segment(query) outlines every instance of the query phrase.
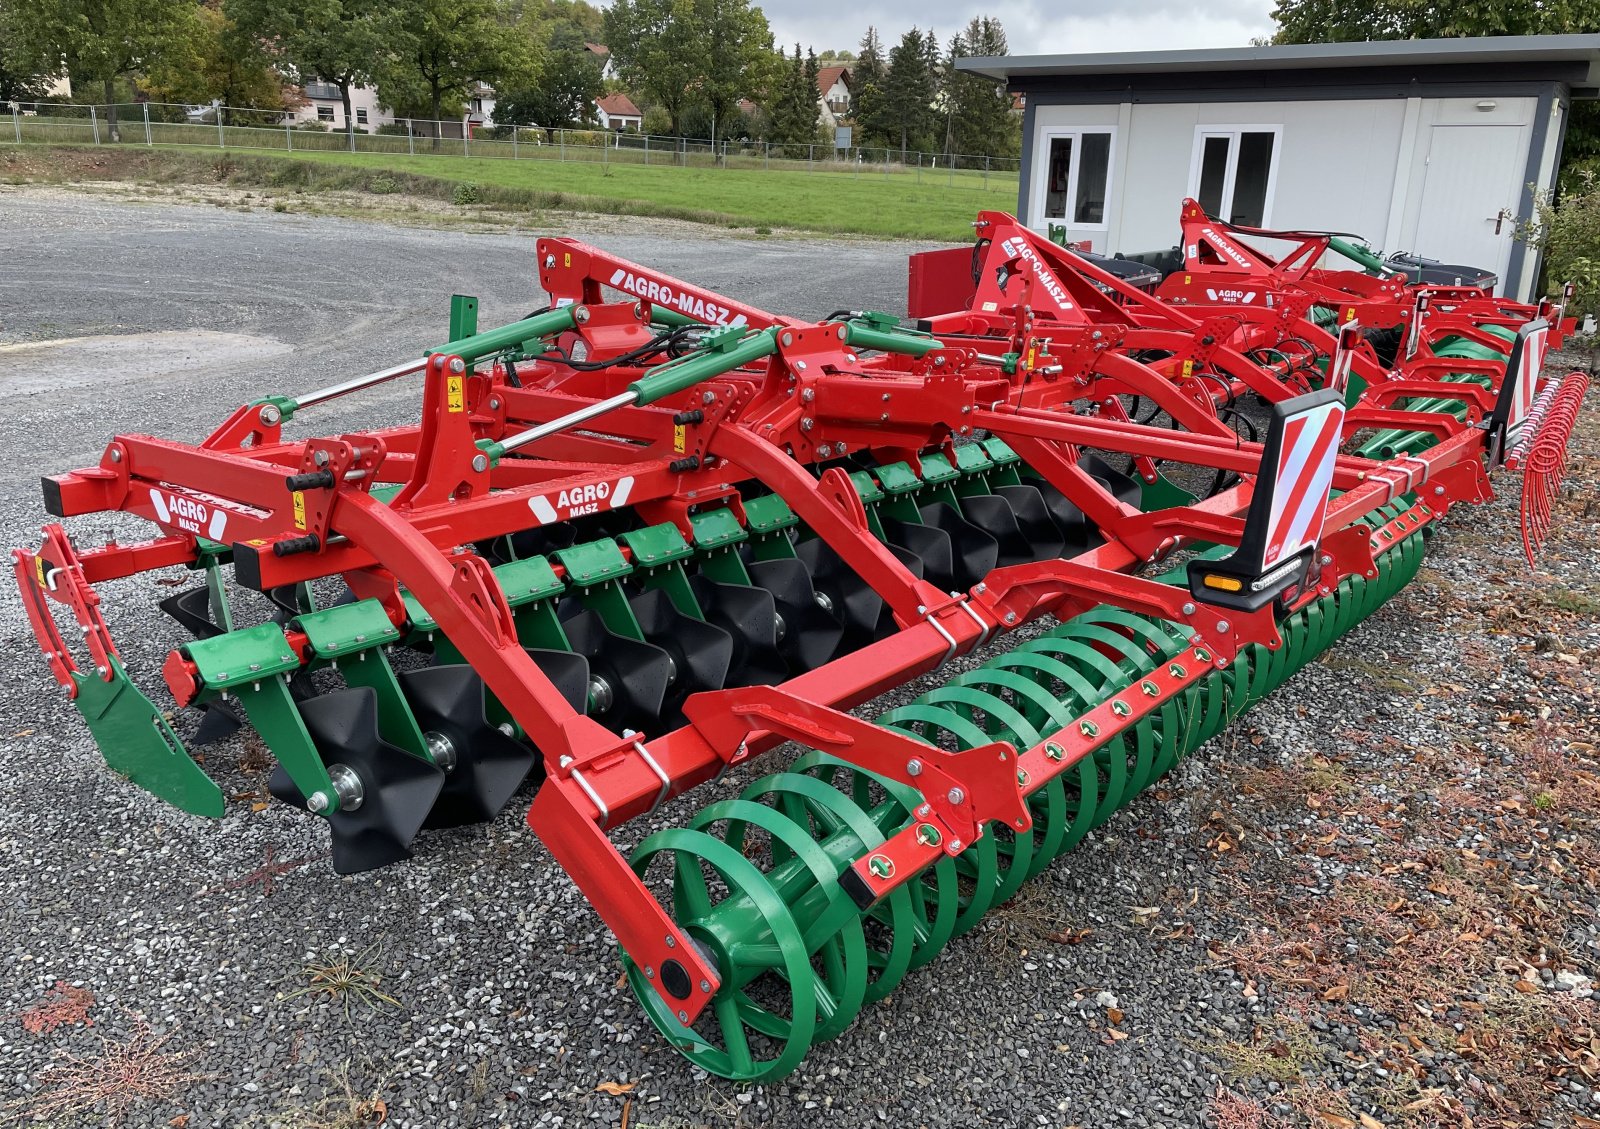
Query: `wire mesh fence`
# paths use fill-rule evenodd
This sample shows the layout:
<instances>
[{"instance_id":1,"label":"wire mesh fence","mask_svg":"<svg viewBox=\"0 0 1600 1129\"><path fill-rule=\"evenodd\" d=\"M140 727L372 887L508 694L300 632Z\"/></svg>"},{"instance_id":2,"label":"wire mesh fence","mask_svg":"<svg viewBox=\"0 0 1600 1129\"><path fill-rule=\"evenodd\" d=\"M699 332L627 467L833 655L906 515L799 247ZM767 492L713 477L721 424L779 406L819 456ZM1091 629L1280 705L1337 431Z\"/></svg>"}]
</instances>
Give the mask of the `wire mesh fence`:
<instances>
[{"instance_id":1,"label":"wire mesh fence","mask_svg":"<svg viewBox=\"0 0 1600 1129\"><path fill-rule=\"evenodd\" d=\"M292 112L218 106L188 106L145 102L104 105L49 103L8 103L11 138L4 137L4 118L0 116L0 140L24 144L132 145L303 152L322 152L570 162L662 168L695 168L795 172L838 177L906 177L951 188L1015 195L1020 163L1013 158L820 144L778 144L761 141L694 139L624 131L512 125L487 126L464 120L398 119L380 124L338 128L317 119L306 120Z\"/></svg>"}]
</instances>

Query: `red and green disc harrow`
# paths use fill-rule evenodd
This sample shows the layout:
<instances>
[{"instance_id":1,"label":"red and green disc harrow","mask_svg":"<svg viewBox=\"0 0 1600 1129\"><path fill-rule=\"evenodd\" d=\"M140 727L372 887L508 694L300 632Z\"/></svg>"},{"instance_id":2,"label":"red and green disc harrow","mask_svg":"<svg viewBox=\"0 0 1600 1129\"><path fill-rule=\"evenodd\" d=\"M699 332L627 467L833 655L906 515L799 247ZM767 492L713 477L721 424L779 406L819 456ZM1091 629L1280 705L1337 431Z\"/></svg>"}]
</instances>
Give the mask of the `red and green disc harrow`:
<instances>
[{"instance_id":1,"label":"red and green disc harrow","mask_svg":"<svg viewBox=\"0 0 1600 1129\"><path fill-rule=\"evenodd\" d=\"M188 567L197 583L159 603L186 633L160 672L201 745L251 725L275 758L272 793L327 823L335 871L349 875L427 852L428 829L484 822L530 788L528 823L617 936L634 992L663 1036L707 1072L741 1080L781 1077L1137 794L1366 617L1416 574L1432 527L1456 505L1491 497L1490 472L1521 463L1529 546L1544 531L1583 380L1541 376L1543 355L1566 331L1560 311L1373 273L1260 269L1250 283L1153 296L995 213L981 215L977 246L914 261L914 294L947 296L916 323L847 310L815 323L778 316L562 238L538 241L538 274L552 305L512 325L480 330L473 298L454 299L447 342L412 361L318 390L244 404L200 444L118 434L96 465L43 479L47 509L61 519L117 510L151 522L151 540L81 546L51 524L39 549L14 551L16 579L47 661L117 773L192 814L222 816L225 798L122 664L94 585L146 571ZM607 831L790 741L805 750L786 766L621 855ZM300 437L322 403L394 382L415 387L420 411L409 426ZM870 722L850 710L980 649L987 660Z\"/></svg>"}]
</instances>

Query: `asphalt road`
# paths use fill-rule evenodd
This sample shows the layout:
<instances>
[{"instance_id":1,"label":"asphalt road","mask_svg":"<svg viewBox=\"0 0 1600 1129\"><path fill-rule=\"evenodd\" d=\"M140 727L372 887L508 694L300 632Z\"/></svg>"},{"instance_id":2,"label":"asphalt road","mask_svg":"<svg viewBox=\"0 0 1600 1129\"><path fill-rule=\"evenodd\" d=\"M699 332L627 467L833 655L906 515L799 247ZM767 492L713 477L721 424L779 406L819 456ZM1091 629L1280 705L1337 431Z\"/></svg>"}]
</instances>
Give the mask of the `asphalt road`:
<instances>
[{"instance_id":1,"label":"asphalt road","mask_svg":"<svg viewBox=\"0 0 1600 1129\"><path fill-rule=\"evenodd\" d=\"M73 709L52 687L14 594L0 598L0 1091L0 1119L24 1116L61 1078L62 1053L92 1056L151 1027L194 1076L173 1099L137 1107L129 1124L215 1126L331 1124L345 1094L380 1097L394 1126L618 1125L626 1100L633 1129L703 1126L1208 1126L1222 1071L1202 1050L1218 1038L1247 1038L1262 1005L1224 970L1208 968L1204 938L1226 929L1229 888L1216 883L1184 790L1210 770L1195 757L1160 802L1147 796L1034 883L1028 902L957 942L782 1083L747 1089L704 1077L661 1043L622 984L611 937L511 807L490 826L428 836L413 862L346 879L330 872L319 822L282 807L233 802L220 824L184 816L109 773ZM537 307L531 236L477 235L196 206L151 206L0 186L0 344L0 403L0 536L8 546L37 539L39 474L95 462L114 430L198 439L239 402L268 393L295 393L411 357L443 336L451 292L480 295L485 326ZM618 234L612 221L597 244L762 306L815 317L838 307L901 309L907 246ZM104 587L107 612L134 676L155 693L161 661L180 635L153 607L168 591L141 578ZM1271 702L1254 715L1272 749L1299 749L1372 714L1373 688L1312 681L1313 718ZM71 1023L37 1036L15 1021L59 980L93 992L92 1029ZM377 976L386 999L306 995L307 967L343 954ZM317 412L318 430L400 422L413 405L397 386ZM238 765L238 741L209 752L206 765L233 795L262 787ZM735 793L738 778L666 809L654 826L684 821L697 804ZM133 536L125 522L83 522L85 537L111 526ZM1108 1036L1107 1007L1118 1010L1126 1037ZM616 835L625 849L650 828L627 827ZM1379 630L1387 648L1403 645L1393 622ZM632 1086L622 1097L595 1090L607 1081ZM1078 935L1077 945L1045 940L1058 929ZM97 1124L88 1110L59 1124Z\"/></svg>"}]
</instances>

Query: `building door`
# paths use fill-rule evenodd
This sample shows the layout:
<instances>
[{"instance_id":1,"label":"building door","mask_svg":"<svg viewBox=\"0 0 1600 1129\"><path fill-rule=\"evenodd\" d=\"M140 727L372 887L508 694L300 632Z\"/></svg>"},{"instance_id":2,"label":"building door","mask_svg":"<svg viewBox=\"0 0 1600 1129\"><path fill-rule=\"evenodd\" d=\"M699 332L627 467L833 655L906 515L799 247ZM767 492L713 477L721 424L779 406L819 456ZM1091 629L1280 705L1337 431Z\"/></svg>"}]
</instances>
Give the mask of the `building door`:
<instances>
[{"instance_id":1,"label":"building door","mask_svg":"<svg viewBox=\"0 0 1600 1129\"><path fill-rule=\"evenodd\" d=\"M1429 258L1492 270L1504 281L1509 263L1519 190L1525 174L1525 127L1510 125L1434 125L1431 130L1419 221L1413 250Z\"/></svg>"}]
</instances>

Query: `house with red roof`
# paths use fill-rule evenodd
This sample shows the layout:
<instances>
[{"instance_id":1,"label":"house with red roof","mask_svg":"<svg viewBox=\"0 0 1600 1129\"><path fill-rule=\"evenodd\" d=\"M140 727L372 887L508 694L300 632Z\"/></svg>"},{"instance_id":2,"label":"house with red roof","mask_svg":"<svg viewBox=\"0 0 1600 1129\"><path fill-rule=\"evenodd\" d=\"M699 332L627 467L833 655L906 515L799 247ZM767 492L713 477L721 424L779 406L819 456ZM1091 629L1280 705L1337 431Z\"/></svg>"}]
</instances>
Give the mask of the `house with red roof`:
<instances>
[{"instance_id":1,"label":"house with red roof","mask_svg":"<svg viewBox=\"0 0 1600 1129\"><path fill-rule=\"evenodd\" d=\"M642 127L642 112L632 100L624 92L601 96L595 103L596 116L601 128L620 132L625 131L638 132Z\"/></svg>"}]
</instances>

